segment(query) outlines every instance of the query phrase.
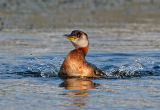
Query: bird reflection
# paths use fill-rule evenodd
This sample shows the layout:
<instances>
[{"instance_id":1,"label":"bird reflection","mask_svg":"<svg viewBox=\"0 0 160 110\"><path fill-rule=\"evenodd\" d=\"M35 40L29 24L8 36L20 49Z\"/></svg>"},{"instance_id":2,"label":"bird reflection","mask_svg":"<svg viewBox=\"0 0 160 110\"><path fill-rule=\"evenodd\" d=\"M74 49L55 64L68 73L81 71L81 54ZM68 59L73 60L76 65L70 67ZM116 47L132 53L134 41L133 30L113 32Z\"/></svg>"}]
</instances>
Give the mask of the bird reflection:
<instances>
[{"instance_id":1,"label":"bird reflection","mask_svg":"<svg viewBox=\"0 0 160 110\"><path fill-rule=\"evenodd\" d=\"M59 85L60 87L64 87L66 90L70 90L69 93L65 94L66 95L70 98L71 98L72 101L68 103L72 104L70 105L75 105L79 107L84 106L86 106L87 105L89 101L85 98L89 95L91 94L89 93L88 89L91 89L98 86L100 84L94 83L89 79L72 78L70 78L68 79L65 79L64 82Z\"/></svg>"}]
</instances>

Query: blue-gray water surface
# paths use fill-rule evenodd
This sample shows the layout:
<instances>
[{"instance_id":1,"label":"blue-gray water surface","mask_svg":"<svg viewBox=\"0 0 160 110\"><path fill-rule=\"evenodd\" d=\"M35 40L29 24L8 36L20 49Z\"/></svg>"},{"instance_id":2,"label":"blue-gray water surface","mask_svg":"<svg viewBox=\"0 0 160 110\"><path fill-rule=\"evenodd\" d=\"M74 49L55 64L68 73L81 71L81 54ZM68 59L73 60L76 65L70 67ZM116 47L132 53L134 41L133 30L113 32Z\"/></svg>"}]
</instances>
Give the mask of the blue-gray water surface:
<instances>
[{"instance_id":1,"label":"blue-gray water surface","mask_svg":"<svg viewBox=\"0 0 160 110\"><path fill-rule=\"evenodd\" d=\"M103 31L91 30L86 30L89 36L90 44L89 52L86 58L88 61L94 64L105 72L109 77L105 79L75 79L75 78L63 80L56 76L65 57L72 47L71 43L62 37L63 33L70 32L70 29L62 30L50 32L29 32L7 31L0 33L0 51L1 49L0 58L0 109L3 110L45 110L50 110L54 109L59 110L66 109L64 110L77 109L110 109L108 110L115 109L121 110L128 109L142 110L143 109L147 110L152 109L156 110L160 109L160 70L160 59L159 46L159 33L157 32L152 33L148 32L140 34L128 33L128 31L111 29Z\"/></svg>"}]
</instances>

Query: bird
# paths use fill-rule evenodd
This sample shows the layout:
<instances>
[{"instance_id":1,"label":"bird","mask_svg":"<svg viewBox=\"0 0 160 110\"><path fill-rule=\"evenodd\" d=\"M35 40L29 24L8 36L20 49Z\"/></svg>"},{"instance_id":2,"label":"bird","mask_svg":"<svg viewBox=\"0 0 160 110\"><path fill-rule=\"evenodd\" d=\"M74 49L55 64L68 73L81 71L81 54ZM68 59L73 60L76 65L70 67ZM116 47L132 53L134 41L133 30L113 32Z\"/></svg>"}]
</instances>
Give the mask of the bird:
<instances>
[{"instance_id":1,"label":"bird","mask_svg":"<svg viewBox=\"0 0 160 110\"><path fill-rule=\"evenodd\" d=\"M79 30L74 30L69 34L65 34L64 37L69 40L70 40L73 45L75 48L75 49L70 51L64 60L63 63L60 68L58 75L59 77L64 78L76 77L83 78L104 78L108 76L101 70L94 65L86 61L85 56L86 56L88 51L89 45L88 35L84 32Z\"/></svg>"}]
</instances>

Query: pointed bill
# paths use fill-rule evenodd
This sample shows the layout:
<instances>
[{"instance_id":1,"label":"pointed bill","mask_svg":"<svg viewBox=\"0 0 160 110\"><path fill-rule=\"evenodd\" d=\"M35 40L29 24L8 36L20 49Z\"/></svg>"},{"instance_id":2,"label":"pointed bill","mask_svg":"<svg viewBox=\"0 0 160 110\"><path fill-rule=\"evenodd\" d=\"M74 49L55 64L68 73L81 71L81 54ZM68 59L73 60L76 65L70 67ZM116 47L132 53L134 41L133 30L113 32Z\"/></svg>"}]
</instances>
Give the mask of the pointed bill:
<instances>
[{"instance_id":1,"label":"pointed bill","mask_svg":"<svg viewBox=\"0 0 160 110\"><path fill-rule=\"evenodd\" d=\"M77 37L78 36L74 36L69 34L65 34L64 37L67 39L71 40L75 40Z\"/></svg>"}]
</instances>

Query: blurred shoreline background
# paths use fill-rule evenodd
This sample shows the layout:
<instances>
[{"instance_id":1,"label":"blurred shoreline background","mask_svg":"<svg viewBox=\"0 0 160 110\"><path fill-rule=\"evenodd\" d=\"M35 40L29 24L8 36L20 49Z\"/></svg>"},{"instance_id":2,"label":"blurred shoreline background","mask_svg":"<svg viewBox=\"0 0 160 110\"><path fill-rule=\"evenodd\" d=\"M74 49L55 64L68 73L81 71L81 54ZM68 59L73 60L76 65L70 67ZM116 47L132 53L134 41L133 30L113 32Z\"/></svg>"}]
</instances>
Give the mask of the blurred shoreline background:
<instances>
[{"instance_id":1,"label":"blurred shoreline background","mask_svg":"<svg viewBox=\"0 0 160 110\"><path fill-rule=\"evenodd\" d=\"M122 27L127 24L132 24L134 29L138 28L137 30L140 28L134 24L144 24L142 28L146 28L146 32L151 30L149 26L147 26L151 24L154 25L160 24L160 1L158 0L86 0L82 2L83 1L75 0L1 0L0 3L0 28L1 30L6 29L43 29L45 30L59 28L77 28L81 27L90 28L96 27L94 28L114 27L114 25L118 26L122 26ZM160 29L152 28L152 31L159 31Z\"/></svg>"}]
</instances>

